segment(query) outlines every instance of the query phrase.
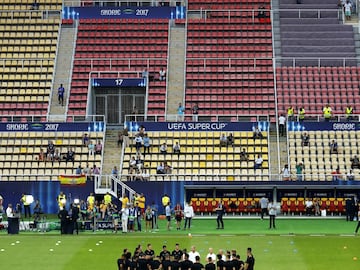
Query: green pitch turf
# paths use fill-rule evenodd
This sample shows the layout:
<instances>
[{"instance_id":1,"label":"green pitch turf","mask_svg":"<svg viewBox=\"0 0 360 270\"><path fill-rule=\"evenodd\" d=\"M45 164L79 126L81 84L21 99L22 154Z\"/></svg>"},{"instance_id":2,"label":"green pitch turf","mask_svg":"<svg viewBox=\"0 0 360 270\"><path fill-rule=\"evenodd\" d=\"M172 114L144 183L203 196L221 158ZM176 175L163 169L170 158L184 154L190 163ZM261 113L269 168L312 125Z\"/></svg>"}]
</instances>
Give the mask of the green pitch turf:
<instances>
[{"instance_id":1,"label":"green pitch turf","mask_svg":"<svg viewBox=\"0 0 360 270\"><path fill-rule=\"evenodd\" d=\"M297 270L348 269L360 269L360 236L354 236L353 232L357 223L330 219L309 220L305 219L277 219L277 230L268 230L268 220L251 219L225 220L225 230L216 230L216 223L214 219L207 220L194 220L190 237L187 231L178 231L174 230L166 231L164 221L160 221L160 230L155 232L139 232L124 234L115 234L106 231L90 232L83 232L78 235L69 235L61 236L58 231L44 233L22 232L18 235L11 236L0 232L0 261L1 269L32 269L36 270L79 269L117 269L116 261L124 248L129 248L132 252L139 243L145 249L147 243L151 243L157 255L161 251L162 245L166 244L171 251L176 243L180 243L181 248L189 248L194 244L200 253L204 262L209 247L213 247L215 251L219 249L230 250L235 248L244 260L247 247L252 247L256 259L255 270L269 269L284 270L293 269Z\"/></svg>"}]
</instances>

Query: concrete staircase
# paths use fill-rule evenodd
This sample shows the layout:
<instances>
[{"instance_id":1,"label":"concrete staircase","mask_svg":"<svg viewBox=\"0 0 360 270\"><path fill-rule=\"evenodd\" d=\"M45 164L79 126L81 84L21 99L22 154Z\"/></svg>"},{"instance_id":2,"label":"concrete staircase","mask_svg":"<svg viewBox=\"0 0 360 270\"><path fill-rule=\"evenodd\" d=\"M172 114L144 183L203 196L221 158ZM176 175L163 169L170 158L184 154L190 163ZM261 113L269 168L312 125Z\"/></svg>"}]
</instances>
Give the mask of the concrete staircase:
<instances>
[{"instance_id":1,"label":"concrete staircase","mask_svg":"<svg viewBox=\"0 0 360 270\"><path fill-rule=\"evenodd\" d=\"M279 148L280 152L279 154L277 143L277 136L275 132L271 132L270 134L269 143L269 153L271 161L270 168L271 180L279 180L278 175L280 171L284 166L284 165L288 163L287 156L287 148L286 137L279 137ZM278 155L280 155L280 163L279 165ZM289 169L293 170L296 168L291 168Z\"/></svg>"},{"instance_id":2,"label":"concrete staircase","mask_svg":"<svg viewBox=\"0 0 360 270\"><path fill-rule=\"evenodd\" d=\"M117 147L117 143L118 135L119 130L111 129L107 129L106 132L105 136L106 138L104 148L104 155L102 167L102 174L111 174L111 172L114 166L117 166L118 170L119 168L121 154L121 148Z\"/></svg>"},{"instance_id":3,"label":"concrete staircase","mask_svg":"<svg viewBox=\"0 0 360 270\"><path fill-rule=\"evenodd\" d=\"M54 83L52 91L52 97L51 101L50 110L49 121L66 121L65 117L67 101L69 96L70 85L71 81L71 68L73 60L73 52L75 48L75 43L76 27L66 26L61 26L60 39L58 50ZM57 90L61 83L65 89L64 102L64 106L59 105L58 101L58 97Z\"/></svg>"},{"instance_id":4,"label":"concrete staircase","mask_svg":"<svg viewBox=\"0 0 360 270\"><path fill-rule=\"evenodd\" d=\"M167 115L176 115L179 102L184 103L184 97L185 67L185 52L186 48L185 35L185 27L182 25L172 25L170 31L169 58L168 82L167 95ZM167 119L171 121L176 119Z\"/></svg>"},{"instance_id":5,"label":"concrete staircase","mask_svg":"<svg viewBox=\"0 0 360 270\"><path fill-rule=\"evenodd\" d=\"M280 28L280 24L279 7L279 0L273 0L271 1L271 5L273 12L272 25L273 29L274 51L275 57L280 57L281 55L281 43ZM277 64L281 64L281 60L277 60Z\"/></svg>"}]
</instances>

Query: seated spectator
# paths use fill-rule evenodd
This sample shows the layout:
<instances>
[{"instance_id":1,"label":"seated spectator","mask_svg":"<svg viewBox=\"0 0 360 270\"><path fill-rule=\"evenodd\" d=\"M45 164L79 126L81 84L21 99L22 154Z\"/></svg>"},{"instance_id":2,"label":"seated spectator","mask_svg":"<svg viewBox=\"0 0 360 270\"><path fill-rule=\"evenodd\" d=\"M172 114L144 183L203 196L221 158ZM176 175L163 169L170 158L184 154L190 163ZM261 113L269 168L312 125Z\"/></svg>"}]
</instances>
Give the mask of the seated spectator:
<instances>
[{"instance_id":1,"label":"seated spectator","mask_svg":"<svg viewBox=\"0 0 360 270\"><path fill-rule=\"evenodd\" d=\"M40 149L40 152L39 152L37 160L40 162L41 161L45 161L46 160L44 151L42 150L44 149Z\"/></svg>"},{"instance_id":2,"label":"seated spectator","mask_svg":"<svg viewBox=\"0 0 360 270\"><path fill-rule=\"evenodd\" d=\"M142 173L142 180L145 181L149 181L150 180L150 176L147 169L145 168Z\"/></svg>"},{"instance_id":3,"label":"seated spectator","mask_svg":"<svg viewBox=\"0 0 360 270\"><path fill-rule=\"evenodd\" d=\"M129 162L129 173L133 173L133 172L136 168L136 162L135 157L132 157Z\"/></svg>"},{"instance_id":4,"label":"seated spectator","mask_svg":"<svg viewBox=\"0 0 360 270\"><path fill-rule=\"evenodd\" d=\"M150 154L150 138L149 138L147 133L145 133L144 135L143 142L144 150L144 154L145 156L146 152Z\"/></svg>"},{"instance_id":5,"label":"seated spectator","mask_svg":"<svg viewBox=\"0 0 360 270\"><path fill-rule=\"evenodd\" d=\"M229 145L233 147L234 147L234 141L235 141L234 137L232 133L230 133L228 137L227 135L227 145Z\"/></svg>"},{"instance_id":6,"label":"seated spectator","mask_svg":"<svg viewBox=\"0 0 360 270\"><path fill-rule=\"evenodd\" d=\"M164 163L162 162L158 165L157 170L157 174L165 174L165 170Z\"/></svg>"},{"instance_id":7,"label":"seated spectator","mask_svg":"<svg viewBox=\"0 0 360 270\"><path fill-rule=\"evenodd\" d=\"M282 179L285 181L289 181L291 177L290 170L289 172L288 164L285 164L284 167L281 172L282 176Z\"/></svg>"},{"instance_id":8,"label":"seated spectator","mask_svg":"<svg viewBox=\"0 0 360 270\"><path fill-rule=\"evenodd\" d=\"M102 144L100 140L99 140L97 144L95 146L95 154L100 154L101 156L102 152Z\"/></svg>"},{"instance_id":9,"label":"seated spectator","mask_svg":"<svg viewBox=\"0 0 360 270\"><path fill-rule=\"evenodd\" d=\"M227 146L227 138L225 134L223 133L220 137L220 147L223 146Z\"/></svg>"},{"instance_id":10,"label":"seated spectator","mask_svg":"<svg viewBox=\"0 0 360 270\"><path fill-rule=\"evenodd\" d=\"M240 153L240 161L249 161L248 154L247 156L246 150L244 147Z\"/></svg>"},{"instance_id":11,"label":"seated spectator","mask_svg":"<svg viewBox=\"0 0 360 270\"><path fill-rule=\"evenodd\" d=\"M72 161L74 164L75 153L72 148L69 148L65 157L66 161L67 162Z\"/></svg>"},{"instance_id":12,"label":"seated spectator","mask_svg":"<svg viewBox=\"0 0 360 270\"><path fill-rule=\"evenodd\" d=\"M133 178L134 181L143 181L142 175L140 170L138 169L136 169L135 174Z\"/></svg>"},{"instance_id":13,"label":"seated spectator","mask_svg":"<svg viewBox=\"0 0 360 270\"><path fill-rule=\"evenodd\" d=\"M162 67L159 72L159 79L160 81L164 81L166 78L166 72Z\"/></svg>"},{"instance_id":14,"label":"seated spectator","mask_svg":"<svg viewBox=\"0 0 360 270\"><path fill-rule=\"evenodd\" d=\"M338 154L338 145L336 141L335 140L331 140L333 141L330 143L330 154Z\"/></svg>"},{"instance_id":15,"label":"seated spectator","mask_svg":"<svg viewBox=\"0 0 360 270\"><path fill-rule=\"evenodd\" d=\"M88 144L88 156L91 157L89 156L94 156L95 150L95 146L92 141L91 139Z\"/></svg>"},{"instance_id":16,"label":"seated spectator","mask_svg":"<svg viewBox=\"0 0 360 270\"><path fill-rule=\"evenodd\" d=\"M358 157L357 156L356 154L352 159L349 160L352 162L351 165L351 169L360 168L360 162Z\"/></svg>"},{"instance_id":17,"label":"seated spectator","mask_svg":"<svg viewBox=\"0 0 360 270\"><path fill-rule=\"evenodd\" d=\"M347 180L351 181L355 180L355 176L353 172L353 170L350 170L347 175L346 178Z\"/></svg>"},{"instance_id":18,"label":"seated spectator","mask_svg":"<svg viewBox=\"0 0 360 270\"><path fill-rule=\"evenodd\" d=\"M310 146L310 141L309 143L310 138L308 134L305 132L303 132L305 133L301 135L301 146Z\"/></svg>"},{"instance_id":19,"label":"seated spectator","mask_svg":"<svg viewBox=\"0 0 360 270\"><path fill-rule=\"evenodd\" d=\"M100 170L94 163L92 170L91 168L91 172L92 180L93 180L100 175Z\"/></svg>"},{"instance_id":20,"label":"seated spectator","mask_svg":"<svg viewBox=\"0 0 360 270\"><path fill-rule=\"evenodd\" d=\"M52 161L54 153L55 153L55 146L51 140L49 140L48 143L46 155L48 161Z\"/></svg>"},{"instance_id":21,"label":"seated spectator","mask_svg":"<svg viewBox=\"0 0 360 270\"><path fill-rule=\"evenodd\" d=\"M172 174L172 167L166 162L164 162L164 168L165 174Z\"/></svg>"},{"instance_id":22,"label":"seated spectator","mask_svg":"<svg viewBox=\"0 0 360 270\"><path fill-rule=\"evenodd\" d=\"M167 154L167 144L164 142L160 147L160 153L163 154Z\"/></svg>"},{"instance_id":23,"label":"seated spectator","mask_svg":"<svg viewBox=\"0 0 360 270\"><path fill-rule=\"evenodd\" d=\"M53 159L51 160L56 161L60 162L62 157L61 158L61 154L59 150L60 149L55 149L54 156L53 154Z\"/></svg>"},{"instance_id":24,"label":"seated spectator","mask_svg":"<svg viewBox=\"0 0 360 270\"><path fill-rule=\"evenodd\" d=\"M85 133L82 138L82 141L84 146L88 146L90 139L87 133Z\"/></svg>"},{"instance_id":25,"label":"seated spectator","mask_svg":"<svg viewBox=\"0 0 360 270\"><path fill-rule=\"evenodd\" d=\"M337 167L336 170L331 173L332 175L332 180L335 181L342 180L343 176L342 178L342 174L339 167Z\"/></svg>"},{"instance_id":26,"label":"seated spectator","mask_svg":"<svg viewBox=\"0 0 360 270\"><path fill-rule=\"evenodd\" d=\"M81 175L82 173L82 169L80 164L76 169L75 174L77 175Z\"/></svg>"},{"instance_id":27,"label":"seated spectator","mask_svg":"<svg viewBox=\"0 0 360 270\"><path fill-rule=\"evenodd\" d=\"M265 22L265 20L264 19L268 17L264 6L261 6L258 10L257 18L258 18L260 22Z\"/></svg>"},{"instance_id":28,"label":"seated spectator","mask_svg":"<svg viewBox=\"0 0 360 270\"><path fill-rule=\"evenodd\" d=\"M139 153L136 157L136 165L137 169L141 171L144 165L144 160L142 159L140 154Z\"/></svg>"},{"instance_id":29,"label":"seated spectator","mask_svg":"<svg viewBox=\"0 0 360 270\"><path fill-rule=\"evenodd\" d=\"M135 137L134 141L135 143L136 152L139 153L143 143L143 141L142 137L138 134L136 134Z\"/></svg>"},{"instance_id":30,"label":"seated spectator","mask_svg":"<svg viewBox=\"0 0 360 270\"><path fill-rule=\"evenodd\" d=\"M115 177L116 178L118 178L118 171L117 166L113 166L115 167L112 169L111 175Z\"/></svg>"},{"instance_id":31,"label":"seated spectator","mask_svg":"<svg viewBox=\"0 0 360 270\"><path fill-rule=\"evenodd\" d=\"M261 169L262 167L263 160L260 154L259 154L257 158L256 157L254 167L255 171L257 169Z\"/></svg>"},{"instance_id":32,"label":"seated spectator","mask_svg":"<svg viewBox=\"0 0 360 270\"><path fill-rule=\"evenodd\" d=\"M306 216L307 215L309 216L312 215L313 207L313 201L308 198L306 198L305 203Z\"/></svg>"},{"instance_id":33,"label":"seated spectator","mask_svg":"<svg viewBox=\"0 0 360 270\"><path fill-rule=\"evenodd\" d=\"M256 127L254 132L253 133L253 138L254 140L258 138L259 139L263 139L263 136L259 128L257 127Z\"/></svg>"},{"instance_id":34,"label":"seated spectator","mask_svg":"<svg viewBox=\"0 0 360 270\"><path fill-rule=\"evenodd\" d=\"M174 146L173 144L173 153L176 154L180 154L180 146L178 142L176 142Z\"/></svg>"},{"instance_id":35,"label":"seated spectator","mask_svg":"<svg viewBox=\"0 0 360 270\"><path fill-rule=\"evenodd\" d=\"M37 0L33 0L35 1L31 4L31 10L39 10L39 2L38 4Z\"/></svg>"}]
</instances>

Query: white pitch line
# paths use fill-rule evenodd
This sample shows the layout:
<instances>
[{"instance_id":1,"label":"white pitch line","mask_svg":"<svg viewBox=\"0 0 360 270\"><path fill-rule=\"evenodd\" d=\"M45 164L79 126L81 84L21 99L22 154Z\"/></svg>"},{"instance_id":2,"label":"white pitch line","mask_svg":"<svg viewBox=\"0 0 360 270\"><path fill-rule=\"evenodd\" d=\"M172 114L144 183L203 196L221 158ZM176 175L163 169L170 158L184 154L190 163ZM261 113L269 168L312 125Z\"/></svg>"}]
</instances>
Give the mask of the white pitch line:
<instances>
[{"instance_id":1,"label":"white pitch line","mask_svg":"<svg viewBox=\"0 0 360 270\"><path fill-rule=\"evenodd\" d=\"M322 234L311 234L308 236L317 237L323 237L326 235Z\"/></svg>"},{"instance_id":2,"label":"white pitch line","mask_svg":"<svg viewBox=\"0 0 360 270\"><path fill-rule=\"evenodd\" d=\"M297 235L294 234L283 234L278 236L285 237L293 237Z\"/></svg>"},{"instance_id":3,"label":"white pitch line","mask_svg":"<svg viewBox=\"0 0 360 270\"><path fill-rule=\"evenodd\" d=\"M354 237L357 235L353 234L341 234L338 236L345 237Z\"/></svg>"},{"instance_id":4,"label":"white pitch line","mask_svg":"<svg viewBox=\"0 0 360 270\"><path fill-rule=\"evenodd\" d=\"M228 237L233 237L237 235L226 234L223 234L219 236Z\"/></svg>"},{"instance_id":5,"label":"white pitch line","mask_svg":"<svg viewBox=\"0 0 360 270\"><path fill-rule=\"evenodd\" d=\"M251 234L253 235L248 235L250 236L257 237L261 237L266 235L262 234Z\"/></svg>"}]
</instances>

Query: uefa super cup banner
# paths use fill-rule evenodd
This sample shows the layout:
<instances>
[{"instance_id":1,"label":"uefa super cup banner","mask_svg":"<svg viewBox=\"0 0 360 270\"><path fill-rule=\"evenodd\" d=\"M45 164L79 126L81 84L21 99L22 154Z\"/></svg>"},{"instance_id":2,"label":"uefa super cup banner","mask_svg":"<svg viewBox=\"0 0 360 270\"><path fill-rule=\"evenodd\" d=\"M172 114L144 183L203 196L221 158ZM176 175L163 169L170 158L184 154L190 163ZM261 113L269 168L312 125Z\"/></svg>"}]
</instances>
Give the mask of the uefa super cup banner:
<instances>
[{"instance_id":1,"label":"uefa super cup banner","mask_svg":"<svg viewBox=\"0 0 360 270\"><path fill-rule=\"evenodd\" d=\"M63 15L62 19L184 19L186 14L186 9L184 6L168 7L170 6L160 7L138 6L110 7L71 7L65 6L62 13Z\"/></svg>"}]
</instances>

